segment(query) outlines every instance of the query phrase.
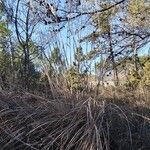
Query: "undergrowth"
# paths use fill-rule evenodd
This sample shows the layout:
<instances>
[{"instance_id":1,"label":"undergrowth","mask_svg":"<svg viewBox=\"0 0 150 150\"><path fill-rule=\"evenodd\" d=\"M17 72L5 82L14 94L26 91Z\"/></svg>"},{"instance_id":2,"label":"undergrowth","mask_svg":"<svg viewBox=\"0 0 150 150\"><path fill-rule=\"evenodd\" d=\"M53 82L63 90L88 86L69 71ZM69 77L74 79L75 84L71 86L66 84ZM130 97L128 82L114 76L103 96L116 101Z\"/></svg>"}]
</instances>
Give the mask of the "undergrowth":
<instances>
[{"instance_id":1,"label":"undergrowth","mask_svg":"<svg viewBox=\"0 0 150 150\"><path fill-rule=\"evenodd\" d=\"M17 93L0 92L0 149L5 150L139 150L150 150L150 111L148 103L143 103L142 97L136 98L135 94L117 97L112 97L106 98L101 95L97 99L95 98L84 96L76 98L75 94L67 97L68 98L61 97L50 100L28 93ZM131 102L134 95L134 102ZM141 106L139 102L141 99Z\"/></svg>"}]
</instances>

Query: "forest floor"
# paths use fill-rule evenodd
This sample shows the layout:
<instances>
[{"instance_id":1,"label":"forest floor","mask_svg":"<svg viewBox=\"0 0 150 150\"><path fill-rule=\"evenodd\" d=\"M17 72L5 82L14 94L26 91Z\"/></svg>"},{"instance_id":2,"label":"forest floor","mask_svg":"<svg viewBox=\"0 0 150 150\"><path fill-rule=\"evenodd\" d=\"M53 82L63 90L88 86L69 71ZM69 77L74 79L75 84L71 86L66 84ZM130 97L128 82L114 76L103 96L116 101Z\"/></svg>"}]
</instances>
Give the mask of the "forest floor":
<instances>
[{"instance_id":1,"label":"forest floor","mask_svg":"<svg viewBox=\"0 0 150 150\"><path fill-rule=\"evenodd\" d=\"M75 98L75 95L71 95L66 98L62 97L50 100L27 92L16 92L0 91L0 149L5 150L21 150L25 149L28 150L32 149L39 150L106 150L150 150L150 102L149 95L143 95L136 92L132 92L125 93L118 91L120 95L116 93L109 96L105 94L100 96L96 99L89 96ZM110 93L109 89L106 93Z\"/></svg>"}]
</instances>

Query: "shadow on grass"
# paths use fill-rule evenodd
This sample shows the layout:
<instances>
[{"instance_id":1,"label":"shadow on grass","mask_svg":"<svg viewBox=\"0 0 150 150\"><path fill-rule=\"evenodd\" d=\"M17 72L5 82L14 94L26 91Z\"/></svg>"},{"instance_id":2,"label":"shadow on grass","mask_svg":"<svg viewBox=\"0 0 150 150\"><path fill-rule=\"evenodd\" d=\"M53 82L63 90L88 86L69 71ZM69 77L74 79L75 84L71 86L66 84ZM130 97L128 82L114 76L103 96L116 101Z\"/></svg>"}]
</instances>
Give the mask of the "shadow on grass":
<instances>
[{"instance_id":1,"label":"shadow on grass","mask_svg":"<svg viewBox=\"0 0 150 150\"><path fill-rule=\"evenodd\" d=\"M28 150L32 149L39 150L104 150L150 150L150 110L148 107L131 105L132 104L127 103L120 99L116 100L104 98L105 99L101 98L98 102L91 98L82 98L77 100L74 98L51 100L50 101L40 97L32 95L26 94L19 95L13 94L6 94L0 93L0 146L2 150L19 150L24 149Z\"/></svg>"}]
</instances>

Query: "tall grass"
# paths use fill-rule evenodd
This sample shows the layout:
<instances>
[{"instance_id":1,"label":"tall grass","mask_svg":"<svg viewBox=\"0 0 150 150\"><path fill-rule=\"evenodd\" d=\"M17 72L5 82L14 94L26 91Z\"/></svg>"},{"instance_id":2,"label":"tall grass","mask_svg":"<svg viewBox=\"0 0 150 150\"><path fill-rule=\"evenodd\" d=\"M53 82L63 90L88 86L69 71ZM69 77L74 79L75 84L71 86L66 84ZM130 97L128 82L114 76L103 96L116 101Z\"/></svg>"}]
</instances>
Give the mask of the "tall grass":
<instances>
[{"instance_id":1,"label":"tall grass","mask_svg":"<svg viewBox=\"0 0 150 150\"><path fill-rule=\"evenodd\" d=\"M16 94L0 93L0 145L1 149L6 150L34 149L37 150L84 150L125 150L132 149L134 150L139 149L148 150L150 147L150 111L148 107L142 105L140 106L135 103L129 103L122 98L114 100L113 98L104 98L102 97L97 100L93 98L80 97L79 96L77 100L74 95L67 98L67 99L63 97L59 99L51 100L44 99L44 98L27 93L21 95L21 93Z\"/></svg>"}]
</instances>

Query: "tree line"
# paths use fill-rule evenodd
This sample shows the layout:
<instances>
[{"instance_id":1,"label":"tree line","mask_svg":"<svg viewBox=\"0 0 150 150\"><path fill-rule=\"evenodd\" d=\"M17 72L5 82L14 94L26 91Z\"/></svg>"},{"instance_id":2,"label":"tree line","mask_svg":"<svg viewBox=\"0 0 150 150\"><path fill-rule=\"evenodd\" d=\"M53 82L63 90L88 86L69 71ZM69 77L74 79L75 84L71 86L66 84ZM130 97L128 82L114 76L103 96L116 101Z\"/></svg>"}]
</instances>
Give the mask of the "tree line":
<instances>
[{"instance_id":1,"label":"tree line","mask_svg":"<svg viewBox=\"0 0 150 150\"><path fill-rule=\"evenodd\" d=\"M64 89L71 91L81 91L87 88L89 78L93 77L97 78L97 86L104 82L105 78L110 71L113 70L113 79L115 86L119 86L121 84L121 80L118 73L122 70L128 70L127 80L125 86L136 88L138 85L143 86L150 86L150 57L147 52L147 56L141 56L145 51L149 51L150 45L150 22L149 18L150 12L150 5L148 1L142 0L131 0L127 1L123 0L110 1L74 0L58 1L52 2L48 0L13 0L11 1L8 0L4 1L0 1L0 36L0 83L2 88L19 87L28 90L42 89L46 92L49 87L52 92L53 88Z\"/></svg>"}]
</instances>

